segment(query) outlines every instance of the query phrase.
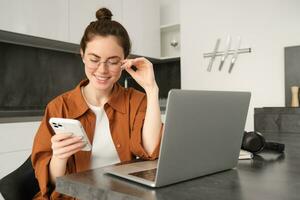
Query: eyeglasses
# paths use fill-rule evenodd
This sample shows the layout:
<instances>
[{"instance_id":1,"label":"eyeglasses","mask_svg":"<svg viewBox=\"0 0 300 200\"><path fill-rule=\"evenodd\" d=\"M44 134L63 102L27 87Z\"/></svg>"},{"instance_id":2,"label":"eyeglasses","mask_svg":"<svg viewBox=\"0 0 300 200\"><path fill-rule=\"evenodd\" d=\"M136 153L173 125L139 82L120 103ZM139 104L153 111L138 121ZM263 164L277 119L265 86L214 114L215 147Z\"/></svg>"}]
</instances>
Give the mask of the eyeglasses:
<instances>
[{"instance_id":1,"label":"eyeglasses","mask_svg":"<svg viewBox=\"0 0 300 200\"><path fill-rule=\"evenodd\" d=\"M87 61L89 62L86 63L88 68L93 69L97 69L101 64L102 63L109 68L109 70L113 71L117 71L121 69L121 67L120 69L122 62L121 64L121 59L117 58L110 58L105 61L101 62L100 60L96 59L87 58Z\"/></svg>"}]
</instances>

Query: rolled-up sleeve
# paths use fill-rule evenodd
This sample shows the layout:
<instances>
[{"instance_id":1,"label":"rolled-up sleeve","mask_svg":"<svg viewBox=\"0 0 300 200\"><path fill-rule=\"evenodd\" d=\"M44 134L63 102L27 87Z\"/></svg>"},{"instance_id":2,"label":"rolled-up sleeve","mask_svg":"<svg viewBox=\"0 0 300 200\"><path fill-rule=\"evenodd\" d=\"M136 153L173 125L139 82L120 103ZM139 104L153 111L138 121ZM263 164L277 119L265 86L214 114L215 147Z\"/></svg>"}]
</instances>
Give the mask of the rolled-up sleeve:
<instances>
[{"instance_id":1,"label":"rolled-up sleeve","mask_svg":"<svg viewBox=\"0 0 300 200\"><path fill-rule=\"evenodd\" d=\"M143 146L142 141L142 133L145 116L146 112L147 104L146 96L144 95L140 101L136 101L136 103L139 102L136 113L134 117L133 123L131 126L131 128L130 149L132 153L142 159L147 160L153 160L158 158L159 154L160 146L160 141L155 148L154 152L150 155L147 153ZM162 132L162 127L161 130Z\"/></svg>"},{"instance_id":2,"label":"rolled-up sleeve","mask_svg":"<svg viewBox=\"0 0 300 200\"><path fill-rule=\"evenodd\" d=\"M49 108L47 107L43 118L39 128L35 136L31 155L32 163L35 173L36 178L37 178L42 196L45 197L49 195L48 193L50 188L49 187L49 177L48 166L52 155L51 142L51 138L53 134L51 131L51 127L48 123L50 113L49 112Z\"/></svg>"},{"instance_id":3,"label":"rolled-up sleeve","mask_svg":"<svg viewBox=\"0 0 300 200\"><path fill-rule=\"evenodd\" d=\"M57 108L52 106L48 105L45 111L45 113L38 130L35 136L32 149L31 159L35 174L39 184L40 192L36 195L34 199L56 199L60 197L64 196L54 191L55 187L50 184L49 171L49 165L52 155L51 138L54 134L53 130L48 122L50 118L54 116L57 117L60 115L57 112ZM69 159L66 173L70 172L70 161ZM65 198L68 199L73 199L71 198Z\"/></svg>"}]
</instances>

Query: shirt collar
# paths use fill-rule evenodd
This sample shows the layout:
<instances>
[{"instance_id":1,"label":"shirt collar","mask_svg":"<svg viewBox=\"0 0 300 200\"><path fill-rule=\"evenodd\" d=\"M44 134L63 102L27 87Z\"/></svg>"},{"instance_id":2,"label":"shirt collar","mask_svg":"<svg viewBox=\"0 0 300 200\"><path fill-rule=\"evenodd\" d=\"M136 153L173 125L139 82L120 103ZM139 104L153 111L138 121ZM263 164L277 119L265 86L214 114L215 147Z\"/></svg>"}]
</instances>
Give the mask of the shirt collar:
<instances>
[{"instance_id":1,"label":"shirt collar","mask_svg":"<svg viewBox=\"0 0 300 200\"><path fill-rule=\"evenodd\" d=\"M70 104L69 112L69 116L72 118L77 118L85 113L89 108L82 94L81 89L82 86L86 86L89 82L87 79L82 81L76 86L76 88L71 91L70 94L69 98L67 99L69 106ZM122 113L126 113L126 106L125 102L126 98L125 94L125 90L119 83L115 83L113 87L111 96L107 103L110 106L117 111Z\"/></svg>"},{"instance_id":2,"label":"shirt collar","mask_svg":"<svg viewBox=\"0 0 300 200\"><path fill-rule=\"evenodd\" d=\"M111 96L107 103L107 104L111 106L111 107L119 112L124 113L122 114L126 113L126 107L125 100L126 102L125 88L122 87L119 83L115 83L113 87Z\"/></svg>"}]
</instances>

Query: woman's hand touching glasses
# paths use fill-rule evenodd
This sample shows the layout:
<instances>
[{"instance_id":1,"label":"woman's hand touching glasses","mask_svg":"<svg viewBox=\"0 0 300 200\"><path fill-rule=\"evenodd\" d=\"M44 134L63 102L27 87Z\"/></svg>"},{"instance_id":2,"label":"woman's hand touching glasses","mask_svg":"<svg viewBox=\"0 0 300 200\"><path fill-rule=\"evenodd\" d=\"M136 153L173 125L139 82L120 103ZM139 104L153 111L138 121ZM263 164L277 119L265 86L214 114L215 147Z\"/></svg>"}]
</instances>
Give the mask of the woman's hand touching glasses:
<instances>
[{"instance_id":1,"label":"woman's hand touching glasses","mask_svg":"<svg viewBox=\"0 0 300 200\"><path fill-rule=\"evenodd\" d=\"M157 85L155 79L153 67L152 63L150 61L143 57L138 57L140 58L130 59L126 59L122 61L122 65L121 68L127 71L138 84L142 87L143 87L146 92L147 93L153 90L153 89L157 89ZM138 69L136 70L132 69L132 66L134 66Z\"/></svg>"}]
</instances>

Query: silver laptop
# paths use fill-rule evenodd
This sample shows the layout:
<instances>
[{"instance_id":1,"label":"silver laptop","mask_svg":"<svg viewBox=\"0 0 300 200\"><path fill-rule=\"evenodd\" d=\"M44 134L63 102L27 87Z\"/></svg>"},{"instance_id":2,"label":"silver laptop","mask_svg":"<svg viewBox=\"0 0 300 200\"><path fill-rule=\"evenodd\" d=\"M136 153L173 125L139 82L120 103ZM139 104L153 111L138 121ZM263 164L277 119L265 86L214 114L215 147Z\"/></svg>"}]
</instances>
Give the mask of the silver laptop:
<instances>
[{"instance_id":1,"label":"silver laptop","mask_svg":"<svg viewBox=\"0 0 300 200\"><path fill-rule=\"evenodd\" d=\"M237 164L239 155L250 98L250 92L208 91L182 90L172 90L169 92L166 110L165 123L160 150L159 159L154 161L147 161L108 167L105 172L133 181L153 187L159 187L214 173L234 168Z\"/></svg>"}]
</instances>

